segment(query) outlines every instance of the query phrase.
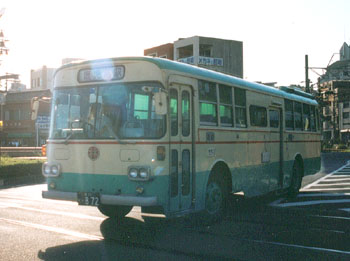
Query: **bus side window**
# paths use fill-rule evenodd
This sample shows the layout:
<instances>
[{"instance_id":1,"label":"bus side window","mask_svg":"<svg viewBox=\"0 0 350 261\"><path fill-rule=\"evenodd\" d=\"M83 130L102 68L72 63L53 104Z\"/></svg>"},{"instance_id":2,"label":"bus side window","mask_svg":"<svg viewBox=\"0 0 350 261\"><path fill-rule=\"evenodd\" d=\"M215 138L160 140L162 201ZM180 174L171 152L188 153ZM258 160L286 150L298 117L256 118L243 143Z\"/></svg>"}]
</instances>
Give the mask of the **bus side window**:
<instances>
[{"instance_id":1,"label":"bus side window","mask_svg":"<svg viewBox=\"0 0 350 261\"><path fill-rule=\"evenodd\" d=\"M270 126L272 128L278 128L279 126L279 111L277 110L269 110L269 114Z\"/></svg>"},{"instance_id":2,"label":"bus side window","mask_svg":"<svg viewBox=\"0 0 350 261\"><path fill-rule=\"evenodd\" d=\"M220 120L221 126L234 126L233 121L232 97L232 88L229 86L221 85L220 83L219 88L219 100L220 102L219 106L219 110Z\"/></svg>"},{"instance_id":3,"label":"bus side window","mask_svg":"<svg viewBox=\"0 0 350 261\"><path fill-rule=\"evenodd\" d=\"M312 132L316 131L316 117L315 106L310 106L311 110L311 131L314 131Z\"/></svg>"},{"instance_id":4,"label":"bus side window","mask_svg":"<svg viewBox=\"0 0 350 261\"><path fill-rule=\"evenodd\" d=\"M293 106L293 102L289 100L285 100L285 121L286 129L289 130L294 130L294 121Z\"/></svg>"},{"instance_id":5,"label":"bus side window","mask_svg":"<svg viewBox=\"0 0 350 261\"><path fill-rule=\"evenodd\" d=\"M302 130L303 126L302 117L302 104L298 102L294 102L294 118L295 130Z\"/></svg>"},{"instance_id":6,"label":"bus side window","mask_svg":"<svg viewBox=\"0 0 350 261\"><path fill-rule=\"evenodd\" d=\"M216 84L211 82L199 81L198 84L199 89L199 93L200 117L200 122L202 125L206 125L217 126L217 103Z\"/></svg>"},{"instance_id":7,"label":"bus side window","mask_svg":"<svg viewBox=\"0 0 350 261\"><path fill-rule=\"evenodd\" d=\"M245 90L237 88L234 88L234 94L235 108L235 112L236 126L239 127L247 127L246 108L246 94Z\"/></svg>"},{"instance_id":8,"label":"bus side window","mask_svg":"<svg viewBox=\"0 0 350 261\"><path fill-rule=\"evenodd\" d=\"M173 89L171 89L170 92L170 111L171 129L171 136L177 136L178 132L178 94L177 90Z\"/></svg>"},{"instance_id":9,"label":"bus side window","mask_svg":"<svg viewBox=\"0 0 350 261\"><path fill-rule=\"evenodd\" d=\"M183 91L182 94L182 98L181 96L182 102L181 100L182 104L181 106L182 108L182 136L184 136L185 137L190 135L191 126L190 113L190 96L188 91Z\"/></svg>"},{"instance_id":10,"label":"bus side window","mask_svg":"<svg viewBox=\"0 0 350 261\"><path fill-rule=\"evenodd\" d=\"M304 125L303 130L305 131L309 131L311 130L310 125L310 106L307 104L303 104L303 121Z\"/></svg>"},{"instance_id":11,"label":"bus side window","mask_svg":"<svg viewBox=\"0 0 350 261\"><path fill-rule=\"evenodd\" d=\"M252 105L251 104L249 108L250 118L250 122L251 126L260 127L266 127L267 125L267 112L266 108L258 106Z\"/></svg>"}]
</instances>

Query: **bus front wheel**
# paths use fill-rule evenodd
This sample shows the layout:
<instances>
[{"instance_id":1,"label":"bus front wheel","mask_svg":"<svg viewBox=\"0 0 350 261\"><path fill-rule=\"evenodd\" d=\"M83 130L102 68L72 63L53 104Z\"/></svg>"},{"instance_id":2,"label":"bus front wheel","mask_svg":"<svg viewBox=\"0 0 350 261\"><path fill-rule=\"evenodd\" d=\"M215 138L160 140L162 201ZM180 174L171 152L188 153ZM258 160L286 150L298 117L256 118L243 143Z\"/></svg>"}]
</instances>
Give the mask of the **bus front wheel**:
<instances>
[{"instance_id":1,"label":"bus front wheel","mask_svg":"<svg viewBox=\"0 0 350 261\"><path fill-rule=\"evenodd\" d=\"M206 187L205 204L204 217L206 221L210 223L215 222L216 222L222 219L224 212L225 207L226 193L224 187L223 182L220 182L220 180L216 178L214 178L208 182L207 189Z\"/></svg>"},{"instance_id":2,"label":"bus front wheel","mask_svg":"<svg viewBox=\"0 0 350 261\"><path fill-rule=\"evenodd\" d=\"M123 206L105 205L102 204L98 206L99 211L106 216L113 218L122 218L124 217L131 211L132 207L133 206Z\"/></svg>"}]
</instances>

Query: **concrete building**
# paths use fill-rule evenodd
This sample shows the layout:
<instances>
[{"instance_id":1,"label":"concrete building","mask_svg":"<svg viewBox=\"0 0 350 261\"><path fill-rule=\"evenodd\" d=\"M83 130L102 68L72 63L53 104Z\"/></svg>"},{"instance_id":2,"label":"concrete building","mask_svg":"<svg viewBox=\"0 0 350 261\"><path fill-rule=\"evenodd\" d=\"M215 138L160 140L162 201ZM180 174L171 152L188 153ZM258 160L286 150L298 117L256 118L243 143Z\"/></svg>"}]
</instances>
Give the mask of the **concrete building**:
<instances>
[{"instance_id":1,"label":"concrete building","mask_svg":"<svg viewBox=\"0 0 350 261\"><path fill-rule=\"evenodd\" d=\"M231 75L238 77L243 78L243 42L237 41L212 38L197 36L187 38L182 38L174 42L144 50L144 55L147 56L159 57L186 63Z\"/></svg>"},{"instance_id":2,"label":"concrete building","mask_svg":"<svg viewBox=\"0 0 350 261\"><path fill-rule=\"evenodd\" d=\"M188 38L180 39L174 42L174 60L191 64L201 67L231 75L238 77L243 78L243 42L239 41L218 39L198 36Z\"/></svg>"},{"instance_id":3,"label":"concrete building","mask_svg":"<svg viewBox=\"0 0 350 261\"><path fill-rule=\"evenodd\" d=\"M31 70L31 84L30 88L33 90L43 90L48 89L52 91L53 87L53 78L56 68L48 68L44 65L43 67L37 70Z\"/></svg>"},{"instance_id":4,"label":"concrete building","mask_svg":"<svg viewBox=\"0 0 350 261\"><path fill-rule=\"evenodd\" d=\"M319 91L321 100L323 120L323 137L325 141L343 142L346 143L350 142L350 64L350 48L345 42L340 49L340 60L333 63L326 68L326 73L319 78Z\"/></svg>"}]
</instances>

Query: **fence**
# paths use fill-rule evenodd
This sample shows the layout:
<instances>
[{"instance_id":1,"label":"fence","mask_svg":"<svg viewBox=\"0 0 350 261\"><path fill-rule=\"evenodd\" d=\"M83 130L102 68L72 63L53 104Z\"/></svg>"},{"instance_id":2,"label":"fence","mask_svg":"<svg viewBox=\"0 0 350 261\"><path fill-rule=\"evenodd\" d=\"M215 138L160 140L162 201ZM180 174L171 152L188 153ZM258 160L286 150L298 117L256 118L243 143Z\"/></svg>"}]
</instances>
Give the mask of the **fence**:
<instances>
[{"instance_id":1,"label":"fence","mask_svg":"<svg viewBox=\"0 0 350 261\"><path fill-rule=\"evenodd\" d=\"M20 157L41 156L42 152L42 150L41 152L42 147L0 147L0 156Z\"/></svg>"}]
</instances>

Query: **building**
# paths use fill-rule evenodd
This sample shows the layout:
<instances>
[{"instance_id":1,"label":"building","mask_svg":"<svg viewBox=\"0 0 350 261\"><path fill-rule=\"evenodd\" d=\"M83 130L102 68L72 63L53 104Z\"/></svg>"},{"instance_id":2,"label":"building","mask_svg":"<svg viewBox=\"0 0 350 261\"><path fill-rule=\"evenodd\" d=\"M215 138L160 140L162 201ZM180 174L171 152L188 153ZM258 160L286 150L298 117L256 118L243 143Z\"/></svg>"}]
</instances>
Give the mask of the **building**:
<instances>
[{"instance_id":1,"label":"building","mask_svg":"<svg viewBox=\"0 0 350 261\"><path fill-rule=\"evenodd\" d=\"M52 92L53 86L53 78L56 68L48 68L44 65L43 67L37 70L31 70L31 84L30 89L35 90L41 90L50 89Z\"/></svg>"},{"instance_id":2,"label":"building","mask_svg":"<svg viewBox=\"0 0 350 261\"><path fill-rule=\"evenodd\" d=\"M31 119L31 100L35 97L51 97L51 92L47 89L45 90L29 90L17 92L12 92L2 93L1 111L0 115L2 123L1 140L1 146L40 146L45 143L48 136L49 123L50 117L50 103L40 103L40 109L37 120L35 121Z\"/></svg>"},{"instance_id":3,"label":"building","mask_svg":"<svg viewBox=\"0 0 350 261\"><path fill-rule=\"evenodd\" d=\"M346 143L350 142L350 64L350 48L345 42L340 49L340 60L333 63L326 68L326 73L319 78L319 90L323 119L323 137L325 141L342 142Z\"/></svg>"},{"instance_id":4,"label":"building","mask_svg":"<svg viewBox=\"0 0 350 261\"><path fill-rule=\"evenodd\" d=\"M243 78L243 42L231 40L227 40L197 36L195 36L188 38L182 38L176 41L172 44L170 43L144 50L144 55L149 56L160 57L191 64L197 66L216 71L242 78Z\"/></svg>"},{"instance_id":5,"label":"building","mask_svg":"<svg viewBox=\"0 0 350 261\"><path fill-rule=\"evenodd\" d=\"M227 40L205 37L195 36L190 38L180 39L174 42L174 60L191 64L201 67L231 75L238 77L243 78L243 42L231 40Z\"/></svg>"},{"instance_id":6,"label":"building","mask_svg":"<svg viewBox=\"0 0 350 261\"><path fill-rule=\"evenodd\" d=\"M144 55L147 56L157 57L161 58L165 58L170 60L174 60L174 44L172 43L168 43L166 44L144 50Z\"/></svg>"}]
</instances>

